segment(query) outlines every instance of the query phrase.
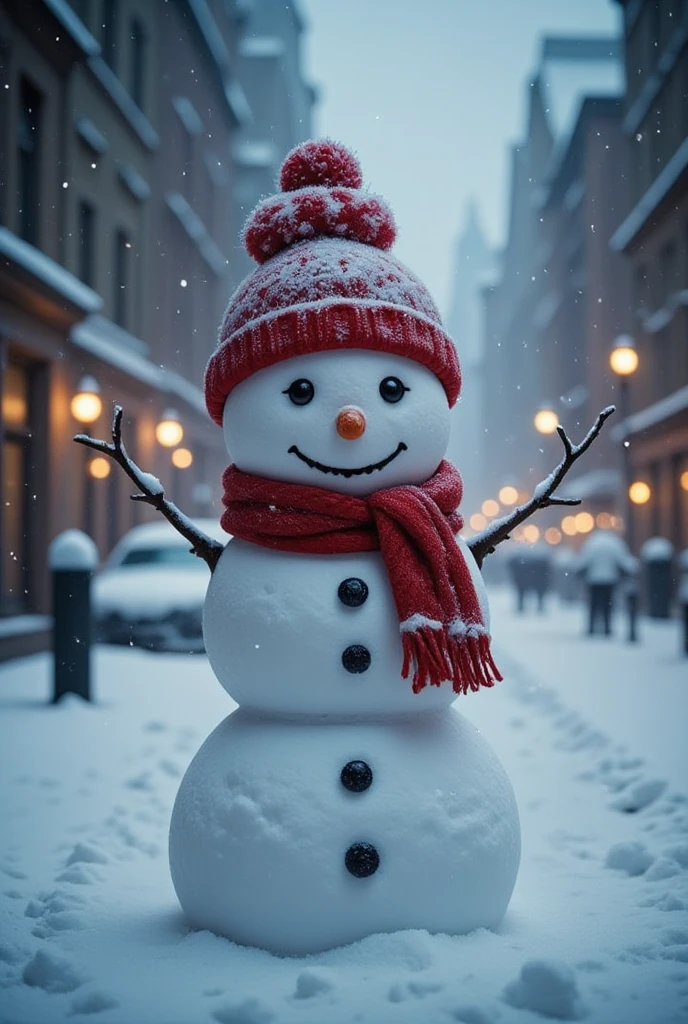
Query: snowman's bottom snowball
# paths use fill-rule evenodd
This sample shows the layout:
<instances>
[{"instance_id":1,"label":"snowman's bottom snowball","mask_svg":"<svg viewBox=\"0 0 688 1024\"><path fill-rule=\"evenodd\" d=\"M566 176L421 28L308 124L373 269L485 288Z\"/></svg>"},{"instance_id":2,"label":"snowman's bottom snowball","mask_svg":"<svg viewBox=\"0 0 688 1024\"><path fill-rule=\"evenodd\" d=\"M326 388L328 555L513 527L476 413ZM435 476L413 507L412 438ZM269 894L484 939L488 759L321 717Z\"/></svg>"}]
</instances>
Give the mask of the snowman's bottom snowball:
<instances>
[{"instance_id":1,"label":"snowman's bottom snowball","mask_svg":"<svg viewBox=\"0 0 688 1024\"><path fill-rule=\"evenodd\" d=\"M173 882L186 917L193 926L281 954L306 954L345 944L377 932L418 929L455 934L498 925L506 910L515 882L520 856L519 818L511 785L495 754L474 727L452 708L377 722L339 722L274 719L239 709L223 721L202 745L182 781L173 812L170 835L170 860ZM372 843L379 856L379 868L367 878L354 877L345 866L346 851L356 843ZM341 769L352 760L365 761L372 770L372 784L364 792L349 792L341 782Z\"/></svg>"}]
</instances>

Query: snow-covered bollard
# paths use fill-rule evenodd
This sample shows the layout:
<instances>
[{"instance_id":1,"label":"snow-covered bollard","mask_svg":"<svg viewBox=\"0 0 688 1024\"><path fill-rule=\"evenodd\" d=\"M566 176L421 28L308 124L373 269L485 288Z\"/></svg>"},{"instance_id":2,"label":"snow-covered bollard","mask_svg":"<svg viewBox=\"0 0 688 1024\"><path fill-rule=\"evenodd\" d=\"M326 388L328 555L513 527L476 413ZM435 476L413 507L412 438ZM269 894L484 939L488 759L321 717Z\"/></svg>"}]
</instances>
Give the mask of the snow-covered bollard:
<instances>
[{"instance_id":1,"label":"snow-covered bollard","mask_svg":"<svg viewBox=\"0 0 688 1024\"><path fill-rule=\"evenodd\" d=\"M674 550L670 541L665 538L656 536L646 541L641 550L641 559L643 567L644 593L647 613L651 618L668 619L670 614L672 591L672 561Z\"/></svg>"},{"instance_id":2,"label":"snow-covered bollard","mask_svg":"<svg viewBox=\"0 0 688 1024\"><path fill-rule=\"evenodd\" d=\"M90 701L90 658L91 624L90 588L92 574L98 563L97 549L92 539L80 530L70 529L58 535L51 543L49 549L49 564L53 578L53 598L54 620L53 639L54 661L54 682L53 701L58 701L65 693L72 692Z\"/></svg>"},{"instance_id":3,"label":"snow-covered bollard","mask_svg":"<svg viewBox=\"0 0 688 1024\"><path fill-rule=\"evenodd\" d=\"M683 652L688 656L688 547L682 551L678 557L679 583L677 599L681 610L681 616L683 635Z\"/></svg>"}]
</instances>

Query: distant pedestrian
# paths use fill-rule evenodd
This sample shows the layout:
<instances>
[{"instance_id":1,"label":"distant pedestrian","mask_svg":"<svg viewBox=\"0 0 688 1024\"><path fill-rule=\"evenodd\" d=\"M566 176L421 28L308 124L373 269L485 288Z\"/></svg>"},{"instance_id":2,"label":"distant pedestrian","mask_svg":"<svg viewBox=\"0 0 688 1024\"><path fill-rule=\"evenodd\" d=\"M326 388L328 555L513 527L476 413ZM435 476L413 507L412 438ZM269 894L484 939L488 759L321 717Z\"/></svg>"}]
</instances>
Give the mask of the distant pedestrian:
<instances>
[{"instance_id":1,"label":"distant pedestrian","mask_svg":"<svg viewBox=\"0 0 688 1024\"><path fill-rule=\"evenodd\" d=\"M509 571L517 596L517 612L522 613L525 609L526 596L531 592L535 594L538 612L543 612L545 599L549 589L551 580L551 561L549 550L544 546L518 545L509 559Z\"/></svg>"},{"instance_id":2,"label":"distant pedestrian","mask_svg":"<svg viewBox=\"0 0 688 1024\"><path fill-rule=\"evenodd\" d=\"M614 595L620 582L634 573L635 564L627 546L621 537L609 530L597 530L588 539L579 553L576 569L587 587L588 605L588 634L591 635L599 631L608 637L612 632L612 622Z\"/></svg>"}]
</instances>

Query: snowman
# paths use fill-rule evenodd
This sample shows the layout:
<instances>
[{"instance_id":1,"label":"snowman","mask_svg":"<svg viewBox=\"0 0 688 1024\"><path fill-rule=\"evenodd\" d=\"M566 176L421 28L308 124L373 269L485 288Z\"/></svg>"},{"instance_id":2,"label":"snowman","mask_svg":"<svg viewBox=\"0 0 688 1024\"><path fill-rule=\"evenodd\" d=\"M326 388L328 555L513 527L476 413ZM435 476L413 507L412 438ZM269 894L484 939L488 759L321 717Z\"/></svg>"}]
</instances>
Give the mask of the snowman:
<instances>
[{"instance_id":1,"label":"snowman","mask_svg":"<svg viewBox=\"0 0 688 1024\"><path fill-rule=\"evenodd\" d=\"M208 658L218 680L239 705L203 743L182 781L171 820L169 851L173 884L190 925L284 955L308 954L354 941L370 934L411 928L455 934L500 924L514 887L520 856L519 816L510 782L490 746L453 705L458 695L492 686L500 677L490 653L488 601L478 568L459 534L461 478L444 456L461 378L455 348L423 283L388 252L395 238L394 220L384 201L363 189L359 164L343 146L325 141L304 143L289 154L281 168L279 193L264 200L249 217L243 239L259 266L231 298L205 378L207 410L223 432L230 463L224 477L224 528L232 537L213 568L202 623Z\"/></svg>"}]
</instances>

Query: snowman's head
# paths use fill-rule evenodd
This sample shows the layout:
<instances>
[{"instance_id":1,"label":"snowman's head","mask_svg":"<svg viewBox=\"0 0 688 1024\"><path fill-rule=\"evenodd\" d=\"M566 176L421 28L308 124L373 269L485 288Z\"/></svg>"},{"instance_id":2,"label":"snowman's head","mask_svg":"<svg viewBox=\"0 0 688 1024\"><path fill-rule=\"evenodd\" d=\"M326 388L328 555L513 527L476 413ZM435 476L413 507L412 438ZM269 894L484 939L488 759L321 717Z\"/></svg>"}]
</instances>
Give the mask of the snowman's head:
<instances>
[{"instance_id":1,"label":"snowman's head","mask_svg":"<svg viewBox=\"0 0 688 1024\"><path fill-rule=\"evenodd\" d=\"M222 426L231 458L242 471L360 494L404 482L423 482L433 473L445 453L449 428L449 410L460 393L460 371L455 347L425 286L409 269L388 253L397 228L385 202L361 188L361 173L355 158L340 145L325 141L304 143L288 155L280 173L281 192L262 201L249 217L243 237L248 251L260 265L233 294L221 325L219 344L209 361L205 381L206 401L211 417Z\"/></svg>"},{"instance_id":2,"label":"snowman's head","mask_svg":"<svg viewBox=\"0 0 688 1024\"><path fill-rule=\"evenodd\" d=\"M427 367L408 358L368 350L354 349L313 353L285 360L259 371L236 386L225 401L223 431L230 460L242 471L272 479L300 483L360 495L405 483L422 483L434 473L446 451L450 427L449 405L441 382Z\"/></svg>"}]
</instances>

